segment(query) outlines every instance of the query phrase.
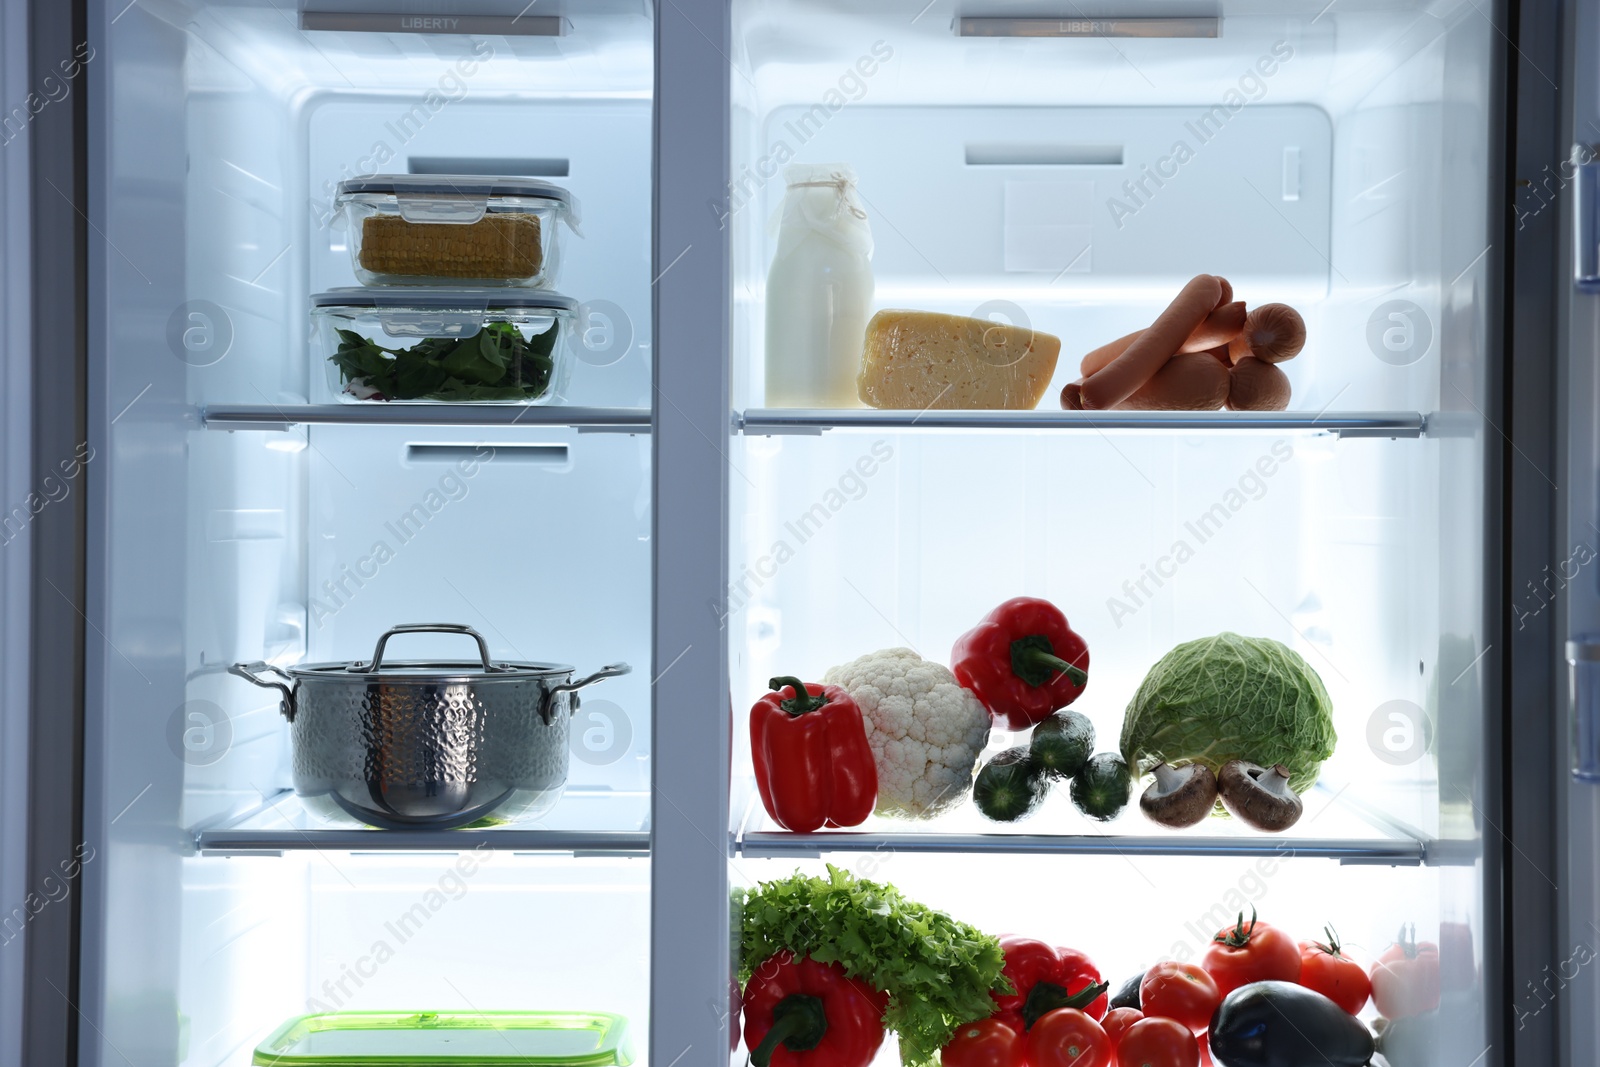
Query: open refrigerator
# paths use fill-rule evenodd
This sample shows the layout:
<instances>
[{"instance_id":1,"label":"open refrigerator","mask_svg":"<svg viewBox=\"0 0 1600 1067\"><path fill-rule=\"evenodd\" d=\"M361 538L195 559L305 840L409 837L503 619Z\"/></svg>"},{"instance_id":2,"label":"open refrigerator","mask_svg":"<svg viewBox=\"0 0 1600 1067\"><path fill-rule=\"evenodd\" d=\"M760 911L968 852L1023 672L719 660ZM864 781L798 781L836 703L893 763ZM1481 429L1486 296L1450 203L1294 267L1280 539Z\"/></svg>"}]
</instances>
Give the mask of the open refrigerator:
<instances>
[{"instance_id":1,"label":"open refrigerator","mask_svg":"<svg viewBox=\"0 0 1600 1067\"><path fill-rule=\"evenodd\" d=\"M1589 710L1581 634L1594 628L1593 294L1569 279L1593 269L1594 13L1453 1L1052 5L1042 0L708 0L395 4L98 0L29 7L31 68L75 58L66 93L29 124L31 198L7 220L31 235L31 381L6 416L31 427L36 473L74 456L69 491L21 528L32 592L26 835L8 840L8 883L22 892L70 862L69 892L18 926L25 955L0 959L15 1014L0 1063L241 1065L284 1020L311 1012L593 1011L627 1018L637 1064L738 1063L738 889L830 863L997 933L1024 933L1088 952L1114 984L1163 957L1192 958L1242 910L1311 938L1327 923L1368 963L1409 927L1440 947L1441 1002L1393 1067L1593 1061L1594 1013L1593 785L1571 781L1567 716ZM1283 641L1318 671L1331 696L1339 741L1293 830L1272 836L1223 820L1172 833L1127 812L1091 823L1057 790L1028 822L997 826L966 803L937 818L792 834L769 819L756 792L745 711L776 675L808 677L878 649L906 647L935 662L994 604L1020 594L1060 604L1094 652L1093 683L1076 705L1110 749L1145 671L1175 644L1227 630ZM571 377L548 404L347 404L325 377L309 297L358 283L333 197L340 180L433 174L521 176L559 184L583 206L555 284L577 307L559 350ZM280 701L228 667L358 661L397 623L470 625L498 659L634 665L573 709L565 793L548 812L446 830L375 829L315 812L296 792ZM874 303L1018 323L1063 339L1056 374L1035 411L792 408L767 403L767 280L789 162L850 165L873 232ZM1241 300L1299 307L1309 332L1283 412L1057 411L1081 353L1149 322L1196 273L1226 275ZM458 634L400 636L414 655L459 656ZM1027 738L996 728L983 758Z\"/></svg>"}]
</instances>

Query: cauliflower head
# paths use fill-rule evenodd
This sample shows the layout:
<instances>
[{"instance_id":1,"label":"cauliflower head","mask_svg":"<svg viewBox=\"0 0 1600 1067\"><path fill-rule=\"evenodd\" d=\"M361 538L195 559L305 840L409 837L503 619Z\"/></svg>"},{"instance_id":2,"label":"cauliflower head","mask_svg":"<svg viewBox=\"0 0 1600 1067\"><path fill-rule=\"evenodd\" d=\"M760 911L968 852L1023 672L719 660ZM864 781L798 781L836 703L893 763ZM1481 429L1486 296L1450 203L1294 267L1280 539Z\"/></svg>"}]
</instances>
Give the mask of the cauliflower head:
<instances>
[{"instance_id":1,"label":"cauliflower head","mask_svg":"<svg viewBox=\"0 0 1600 1067\"><path fill-rule=\"evenodd\" d=\"M827 671L823 681L847 690L863 714L866 735L874 755L879 779L879 792L875 810L880 815L929 819L960 804L971 789L975 764L989 737L991 716L974 695L959 685L947 667L925 660L909 648L892 648L867 655Z\"/></svg>"}]
</instances>

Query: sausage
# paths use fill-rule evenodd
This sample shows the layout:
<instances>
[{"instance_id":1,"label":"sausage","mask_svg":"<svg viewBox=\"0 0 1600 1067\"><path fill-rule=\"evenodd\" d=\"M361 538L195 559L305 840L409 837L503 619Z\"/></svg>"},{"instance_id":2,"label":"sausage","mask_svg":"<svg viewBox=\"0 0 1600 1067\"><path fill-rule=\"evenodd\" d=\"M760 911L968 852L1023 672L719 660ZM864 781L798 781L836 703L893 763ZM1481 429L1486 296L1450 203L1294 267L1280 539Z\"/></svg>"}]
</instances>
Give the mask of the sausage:
<instances>
[{"instance_id":1,"label":"sausage","mask_svg":"<svg viewBox=\"0 0 1600 1067\"><path fill-rule=\"evenodd\" d=\"M1247 320L1244 302L1222 303L1202 320L1178 348L1176 354L1209 350L1220 345L1227 345L1239 335ZM1095 373L1108 365L1126 350L1144 331L1135 331L1084 355L1080 365L1080 373L1086 377Z\"/></svg>"},{"instance_id":2,"label":"sausage","mask_svg":"<svg viewBox=\"0 0 1600 1067\"><path fill-rule=\"evenodd\" d=\"M1086 354L1080 362L1080 373L1085 377L1097 372L1120 356L1144 331L1138 330L1123 336Z\"/></svg>"},{"instance_id":3,"label":"sausage","mask_svg":"<svg viewBox=\"0 0 1600 1067\"><path fill-rule=\"evenodd\" d=\"M1218 410L1229 397L1230 370L1209 352L1176 354L1148 381L1115 407L1119 410Z\"/></svg>"},{"instance_id":4,"label":"sausage","mask_svg":"<svg viewBox=\"0 0 1600 1067\"><path fill-rule=\"evenodd\" d=\"M1228 373L1230 383L1227 395L1228 408L1238 411L1273 411L1286 409L1291 396L1291 387L1286 374L1277 366L1255 357L1244 357Z\"/></svg>"},{"instance_id":5,"label":"sausage","mask_svg":"<svg viewBox=\"0 0 1600 1067\"><path fill-rule=\"evenodd\" d=\"M1259 305L1249 313L1241 333L1230 342L1230 357L1234 364L1251 355L1268 363L1276 363L1292 358L1302 350L1306 340L1306 329L1302 317L1290 306L1278 303Z\"/></svg>"},{"instance_id":6,"label":"sausage","mask_svg":"<svg viewBox=\"0 0 1600 1067\"><path fill-rule=\"evenodd\" d=\"M1063 410L1082 410L1082 400L1081 396L1082 384L1081 380L1067 383L1062 389L1060 397L1060 403Z\"/></svg>"},{"instance_id":7,"label":"sausage","mask_svg":"<svg viewBox=\"0 0 1600 1067\"><path fill-rule=\"evenodd\" d=\"M1200 323L1179 348L1179 353L1199 352L1228 344L1238 337L1248 321L1244 302L1228 302L1218 306Z\"/></svg>"},{"instance_id":8,"label":"sausage","mask_svg":"<svg viewBox=\"0 0 1600 1067\"><path fill-rule=\"evenodd\" d=\"M1233 302L1233 288L1227 279L1220 276L1216 276L1221 288L1221 295L1217 307Z\"/></svg>"},{"instance_id":9,"label":"sausage","mask_svg":"<svg viewBox=\"0 0 1600 1067\"><path fill-rule=\"evenodd\" d=\"M1190 280L1151 326L1144 331L1105 367L1085 379L1081 390L1085 409L1106 409L1114 406L1128 397L1153 376L1218 304L1222 293L1220 279L1210 275L1200 275Z\"/></svg>"}]
</instances>

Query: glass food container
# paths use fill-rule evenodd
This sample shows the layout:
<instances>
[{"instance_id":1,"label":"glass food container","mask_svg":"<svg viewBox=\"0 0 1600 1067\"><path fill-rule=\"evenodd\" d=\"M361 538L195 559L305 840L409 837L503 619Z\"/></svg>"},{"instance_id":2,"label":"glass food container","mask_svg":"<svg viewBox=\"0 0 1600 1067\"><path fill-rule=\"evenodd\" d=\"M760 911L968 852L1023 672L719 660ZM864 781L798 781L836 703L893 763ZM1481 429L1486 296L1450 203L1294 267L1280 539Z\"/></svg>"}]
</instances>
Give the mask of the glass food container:
<instances>
[{"instance_id":1,"label":"glass food container","mask_svg":"<svg viewBox=\"0 0 1600 1067\"><path fill-rule=\"evenodd\" d=\"M544 404L560 398L570 373L569 347L565 343L579 305L572 299L543 290L348 287L312 296L312 352L325 366L329 388L340 402Z\"/></svg>"},{"instance_id":2,"label":"glass food container","mask_svg":"<svg viewBox=\"0 0 1600 1067\"><path fill-rule=\"evenodd\" d=\"M624 1018L615 1014L579 1012L489 1012L463 1013L343 1012L300 1016L287 1021L256 1047L251 1063L257 1067L462 1067L493 1067L514 1064L536 1067L627 1067L632 1061Z\"/></svg>"},{"instance_id":3,"label":"glass food container","mask_svg":"<svg viewBox=\"0 0 1600 1067\"><path fill-rule=\"evenodd\" d=\"M348 232L348 243L357 280L367 285L461 285L479 287L549 287L554 281L559 261L560 223L576 231L576 207L569 191L547 182L525 178L460 175L382 175L340 182L335 202Z\"/></svg>"}]
</instances>

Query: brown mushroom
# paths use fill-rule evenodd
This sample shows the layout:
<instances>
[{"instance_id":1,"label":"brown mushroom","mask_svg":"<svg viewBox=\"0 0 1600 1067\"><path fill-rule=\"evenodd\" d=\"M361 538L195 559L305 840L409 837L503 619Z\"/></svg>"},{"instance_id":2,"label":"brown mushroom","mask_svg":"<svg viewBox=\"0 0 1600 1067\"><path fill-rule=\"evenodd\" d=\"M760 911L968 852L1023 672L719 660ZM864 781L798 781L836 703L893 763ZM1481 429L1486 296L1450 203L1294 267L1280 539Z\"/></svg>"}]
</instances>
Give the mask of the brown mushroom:
<instances>
[{"instance_id":1,"label":"brown mushroom","mask_svg":"<svg viewBox=\"0 0 1600 1067\"><path fill-rule=\"evenodd\" d=\"M1269 411L1286 409L1291 397L1291 388L1287 375L1277 366L1254 357L1246 357L1233 366L1230 373L1226 401L1229 409L1237 411Z\"/></svg>"},{"instance_id":2,"label":"brown mushroom","mask_svg":"<svg viewBox=\"0 0 1600 1067\"><path fill-rule=\"evenodd\" d=\"M1280 832L1293 826L1301 816L1303 807L1300 797L1289 788L1290 771L1281 764L1266 768L1242 759L1235 759L1224 764L1217 781L1221 801L1226 810L1251 827L1268 832Z\"/></svg>"},{"instance_id":3,"label":"brown mushroom","mask_svg":"<svg viewBox=\"0 0 1600 1067\"><path fill-rule=\"evenodd\" d=\"M1217 797L1218 789L1216 777L1206 765L1197 763L1173 767L1163 762L1154 768L1155 779L1140 797L1140 808L1148 818L1161 825L1177 829L1192 826L1204 820L1213 810Z\"/></svg>"},{"instance_id":4,"label":"brown mushroom","mask_svg":"<svg viewBox=\"0 0 1600 1067\"><path fill-rule=\"evenodd\" d=\"M1306 327L1303 319L1295 309L1282 303L1268 303L1252 309L1246 318L1243 329L1230 343L1230 357L1235 364L1245 357L1252 356L1270 364L1291 359L1300 352L1306 342Z\"/></svg>"}]
</instances>

